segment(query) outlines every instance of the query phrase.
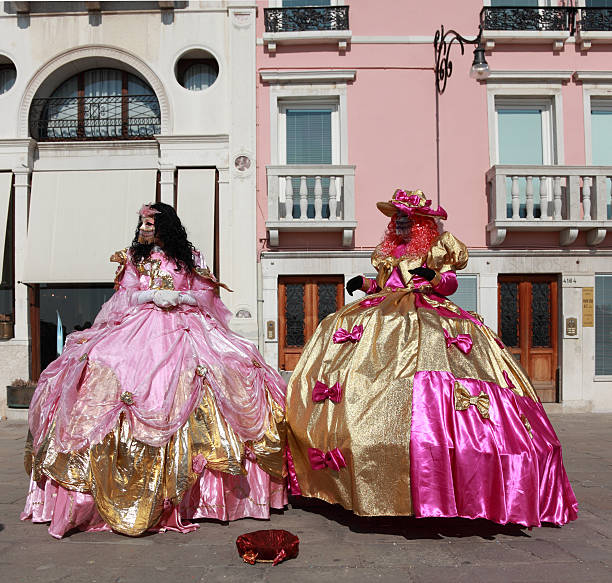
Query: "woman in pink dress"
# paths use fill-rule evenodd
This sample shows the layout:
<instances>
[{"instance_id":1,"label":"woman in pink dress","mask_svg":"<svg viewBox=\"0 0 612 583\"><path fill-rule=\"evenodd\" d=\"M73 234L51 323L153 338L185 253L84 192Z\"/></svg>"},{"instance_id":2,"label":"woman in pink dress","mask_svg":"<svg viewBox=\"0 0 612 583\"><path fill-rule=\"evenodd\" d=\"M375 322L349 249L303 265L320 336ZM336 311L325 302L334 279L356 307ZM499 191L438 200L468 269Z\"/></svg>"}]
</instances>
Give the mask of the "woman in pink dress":
<instances>
[{"instance_id":1,"label":"woman in pink dress","mask_svg":"<svg viewBox=\"0 0 612 583\"><path fill-rule=\"evenodd\" d=\"M369 294L324 319L308 342L290 380L287 395L288 438L293 464L290 459L291 492L336 503L361 515L486 518L494 522L538 526L543 522L563 524L577 517L577 504L562 463L561 445L527 375L494 332L484 325L478 316L465 311L447 298L458 288L455 272L467 266L468 249L449 232L439 232L439 219L447 219L444 209L434 209L421 191L397 190L390 201L381 202L376 206L391 219L385 238L371 256L377 279L358 276L346 282L349 294L359 289Z\"/></svg>"},{"instance_id":2,"label":"woman in pink dress","mask_svg":"<svg viewBox=\"0 0 612 583\"><path fill-rule=\"evenodd\" d=\"M253 344L228 329L231 314L216 294L218 283L190 242L173 208L160 202L143 206L132 247L114 254L110 260L118 262L115 294L102 307L92 327L69 335L62 355L43 371L29 411L29 434L26 449L26 468L32 479L22 519L50 523L49 533L58 538L74 528L89 531L111 530L130 535L165 529L187 532L197 528L189 519L206 518L232 520L244 517L269 518L269 508L282 508L286 503L283 459L285 386L278 373L266 364Z\"/></svg>"}]
</instances>

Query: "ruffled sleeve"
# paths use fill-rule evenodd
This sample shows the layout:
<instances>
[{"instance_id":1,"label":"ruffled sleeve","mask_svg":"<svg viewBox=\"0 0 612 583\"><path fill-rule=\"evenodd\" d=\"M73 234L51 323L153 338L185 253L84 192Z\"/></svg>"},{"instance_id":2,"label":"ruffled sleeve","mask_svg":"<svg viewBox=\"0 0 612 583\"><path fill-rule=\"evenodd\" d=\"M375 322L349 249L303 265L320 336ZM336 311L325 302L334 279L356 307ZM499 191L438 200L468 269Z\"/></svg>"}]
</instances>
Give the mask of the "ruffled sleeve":
<instances>
[{"instance_id":1,"label":"ruffled sleeve","mask_svg":"<svg viewBox=\"0 0 612 583\"><path fill-rule=\"evenodd\" d=\"M218 281L207 266L202 255L198 250L194 250L193 256L195 267L194 269L195 273L193 289L197 289L198 285L203 285L207 287L211 286L214 288L221 287L230 292L234 291L225 284Z\"/></svg>"},{"instance_id":2,"label":"ruffled sleeve","mask_svg":"<svg viewBox=\"0 0 612 583\"><path fill-rule=\"evenodd\" d=\"M196 300L199 308L205 316L211 317L227 327L231 318L231 313L215 292L220 287L232 291L224 284L218 282L206 265L205 261L200 252L195 250L193 256L195 267L190 293Z\"/></svg>"},{"instance_id":3,"label":"ruffled sleeve","mask_svg":"<svg viewBox=\"0 0 612 583\"><path fill-rule=\"evenodd\" d=\"M426 262L426 266L440 273L459 270L466 267L468 260L468 251L466 246L449 232L443 232L437 239L432 246L427 255Z\"/></svg>"},{"instance_id":4,"label":"ruffled sleeve","mask_svg":"<svg viewBox=\"0 0 612 583\"><path fill-rule=\"evenodd\" d=\"M110 257L110 262L115 262L119 264L116 270L114 280L114 286L115 290L117 290L123 277L126 267L128 259L128 247L116 252Z\"/></svg>"}]
</instances>

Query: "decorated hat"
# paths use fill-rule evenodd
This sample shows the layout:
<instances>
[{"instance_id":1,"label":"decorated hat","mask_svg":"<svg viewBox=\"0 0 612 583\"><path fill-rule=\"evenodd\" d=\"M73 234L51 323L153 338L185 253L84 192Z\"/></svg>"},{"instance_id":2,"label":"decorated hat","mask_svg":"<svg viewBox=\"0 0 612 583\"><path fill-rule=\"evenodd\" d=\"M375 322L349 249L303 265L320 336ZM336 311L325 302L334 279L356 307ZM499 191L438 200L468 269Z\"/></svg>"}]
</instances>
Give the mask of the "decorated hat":
<instances>
[{"instance_id":1,"label":"decorated hat","mask_svg":"<svg viewBox=\"0 0 612 583\"><path fill-rule=\"evenodd\" d=\"M425 216L438 217L442 219L447 219L447 213L441 206L434 210L431 206L431 200L426 199L424 193L420 190L411 191L400 189L396 189L391 200L387 202L378 202L377 207L381 212L390 217L399 212L411 216L416 214Z\"/></svg>"}]
</instances>

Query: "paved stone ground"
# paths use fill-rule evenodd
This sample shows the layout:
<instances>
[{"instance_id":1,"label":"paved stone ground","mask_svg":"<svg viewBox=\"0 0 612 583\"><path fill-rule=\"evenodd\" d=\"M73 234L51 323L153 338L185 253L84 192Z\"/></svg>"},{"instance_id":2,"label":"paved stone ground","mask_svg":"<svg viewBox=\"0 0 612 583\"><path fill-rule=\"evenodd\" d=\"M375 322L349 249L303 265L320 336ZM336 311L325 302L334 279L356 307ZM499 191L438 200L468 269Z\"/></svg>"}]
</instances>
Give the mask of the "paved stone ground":
<instances>
[{"instance_id":1,"label":"paved stone ground","mask_svg":"<svg viewBox=\"0 0 612 583\"><path fill-rule=\"evenodd\" d=\"M26 428L21 421L0 421L0 581L14 583L28 582L165 583L232 581L256 581L292 583L315 583L352 581L485 583L510 582L525 583L612 582L612 413L550 416L564 447L565 464L580 504L579 520L561 528L547 527L530 530L513 526L498 526L483 520L386 518L364 519L333 506L292 503L288 509L273 516L271 522L244 520L233 523L202 522L199 531L189 534L168 533L132 538L111 533L76 533L59 541L49 536L45 525L19 522L18 516L24 504L27 480L22 467L22 450ZM239 534L262 528L285 528L300 536L300 556L275 567L266 564L246 565L237 555L234 541Z\"/></svg>"}]
</instances>

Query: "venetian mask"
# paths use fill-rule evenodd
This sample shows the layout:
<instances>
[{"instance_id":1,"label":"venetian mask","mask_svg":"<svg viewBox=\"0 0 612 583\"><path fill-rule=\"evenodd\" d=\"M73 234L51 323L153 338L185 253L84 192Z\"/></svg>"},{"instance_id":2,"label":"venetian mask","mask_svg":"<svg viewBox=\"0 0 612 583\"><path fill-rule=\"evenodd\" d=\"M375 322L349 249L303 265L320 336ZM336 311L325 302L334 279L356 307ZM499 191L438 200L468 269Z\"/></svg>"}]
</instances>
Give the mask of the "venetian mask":
<instances>
[{"instance_id":1,"label":"venetian mask","mask_svg":"<svg viewBox=\"0 0 612 583\"><path fill-rule=\"evenodd\" d=\"M406 215L398 212L396 219L395 227L395 231L396 235L406 238L410 235L411 219Z\"/></svg>"},{"instance_id":2,"label":"venetian mask","mask_svg":"<svg viewBox=\"0 0 612 583\"><path fill-rule=\"evenodd\" d=\"M144 216L146 217L142 217L142 222L139 228L138 242L142 244L153 244L155 236L155 222L154 217L148 217Z\"/></svg>"}]
</instances>

